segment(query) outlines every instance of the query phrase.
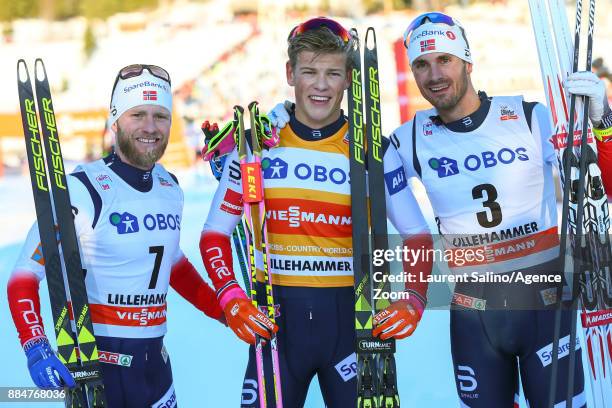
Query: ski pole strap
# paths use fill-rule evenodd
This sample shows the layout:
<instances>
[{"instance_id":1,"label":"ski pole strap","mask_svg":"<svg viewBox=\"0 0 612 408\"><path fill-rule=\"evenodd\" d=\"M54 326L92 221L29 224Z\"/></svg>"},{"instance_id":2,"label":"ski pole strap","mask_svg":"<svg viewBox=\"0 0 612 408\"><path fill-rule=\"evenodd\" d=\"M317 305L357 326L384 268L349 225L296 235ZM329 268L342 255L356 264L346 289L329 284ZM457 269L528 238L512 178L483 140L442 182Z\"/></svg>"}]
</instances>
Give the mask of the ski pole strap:
<instances>
[{"instance_id":1,"label":"ski pole strap","mask_svg":"<svg viewBox=\"0 0 612 408\"><path fill-rule=\"evenodd\" d=\"M234 148L236 143L235 140L236 123L234 121L230 121L219 131L215 123L212 128L207 121L202 126L202 130L205 136L205 146L202 150L202 157L204 161L209 161L217 157L221 157L231 152Z\"/></svg>"},{"instance_id":2,"label":"ski pole strap","mask_svg":"<svg viewBox=\"0 0 612 408\"><path fill-rule=\"evenodd\" d=\"M207 121L202 124L201 129L205 136L205 145L202 151L202 157L204 161L211 161L218 157L222 157L233 151L237 143L237 122L233 120L225 125L220 131L217 127L216 124L212 125ZM265 115L259 115L257 119L257 127L262 130L259 135L260 139L259 141L269 148L275 147L279 144L280 140L279 132L272 125L269 118Z\"/></svg>"},{"instance_id":3,"label":"ski pole strap","mask_svg":"<svg viewBox=\"0 0 612 408\"><path fill-rule=\"evenodd\" d=\"M598 127L593 127L593 132L596 138L600 141L607 142L612 140L612 111L608 111L602 118L601 122Z\"/></svg>"},{"instance_id":4,"label":"ski pole strap","mask_svg":"<svg viewBox=\"0 0 612 408\"><path fill-rule=\"evenodd\" d=\"M604 142L608 142L612 140L612 126L609 127L605 129L603 129L593 128L593 132L598 141Z\"/></svg>"}]
</instances>

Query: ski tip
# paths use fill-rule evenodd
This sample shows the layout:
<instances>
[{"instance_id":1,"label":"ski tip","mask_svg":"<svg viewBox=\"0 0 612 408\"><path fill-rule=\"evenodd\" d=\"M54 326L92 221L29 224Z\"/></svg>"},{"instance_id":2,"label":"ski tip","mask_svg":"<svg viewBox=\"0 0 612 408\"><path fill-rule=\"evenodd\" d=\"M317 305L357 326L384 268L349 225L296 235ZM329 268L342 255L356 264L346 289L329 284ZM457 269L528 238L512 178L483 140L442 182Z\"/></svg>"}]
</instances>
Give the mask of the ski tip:
<instances>
[{"instance_id":1,"label":"ski tip","mask_svg":"<svg viewBox=\"0 0 612 408\"><path fill-rule=\"evenodd\" d=\"M41 58L37 58L35 61L35 77L38 82L43 81L47 78L46 69L43 61Z\"/></svg>"},{"instance_id":2,"label":"ski tip","mask_svg":"<svg viewBox=\"0 0 612 408\"><path fill-rule=\"evenodd\" d=\"M17 72L18 80L23 83L28 82L29 80L29 74L26 62L24 59L19 59L17 63Z\"/></svg>"},{"instance_id":3,"label":"ski tip","mask_svg":"<svg viewBox=\"0 0 612 408\"><path fill-rule=\"evenodd\" d=\"M258 102L256 101L252 101L248 106L249 111L254 110L252 109L257 109L258 107Z\"/></svg>"},{"instance_id":4,"label":"ski tip","mask_svg":"<svg viewBox=\"0 0 612 408\"><path fill-rule=\"evenodd\" d=\"M376 49L376 36L375 29L372 27L368 27L367 32L366 30L365 44L366 48L370 49L371 50Z\"/></svg>"},{"instance_id":5,"label":"ski tip","mask_svg":"<svg viewBox=\"0 0 612 408\"><path fill-rule=\"evenodd\" d=\"M239 105L235 105L233 108L235 112L237 111L241 113L242 114L244 113L244 109L243 107Z\"/></svg>"}]
</instances>

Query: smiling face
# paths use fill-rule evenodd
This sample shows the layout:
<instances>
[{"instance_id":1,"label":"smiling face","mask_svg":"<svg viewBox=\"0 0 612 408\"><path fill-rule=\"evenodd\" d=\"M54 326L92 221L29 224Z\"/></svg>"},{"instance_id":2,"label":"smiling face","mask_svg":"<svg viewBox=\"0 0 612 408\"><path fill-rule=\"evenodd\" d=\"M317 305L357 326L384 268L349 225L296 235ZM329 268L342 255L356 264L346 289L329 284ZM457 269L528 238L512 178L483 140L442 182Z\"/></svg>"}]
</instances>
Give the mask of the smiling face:
<instances>
[{"instance_id":1,"label":"smiling face","mask_svg":"<svg viewBox=\"0 0 612 408\"><path fill-rule=\"evenodd\" d=\"M314 129L319 129L332 123L338 119L341 112L340 108L344 92L350 84L347 68L347 57L345 53L318 53L304 50L299 53L294 67L287 61L286 70L288 84L294 87L295 97L295 115L300 122Z\"/></svg>"},{"instance_id":2,"label":"smiling face","mask_svg":"<svg viewBox=\"0 0 612 408\"><path fill-rule=\"evenodd\" d=\"M140 105L125 111L112 126L117 141L116 150L122 161L142 170L150 170L162 156L168 143L171 123L171 115L166 108L156 105Z\"/></svg>"},{"instance_id":3,"label":"smiling face","mask_svg":"<svg viewBox=\"0 0 612 408\"><path fill-rule=\"evenodd\" d=\"M472 69L472 64L466 62L453 55L444 53L429 53L421 56L412 63L412 69L416 83L423 97L435 107L442 118L446 121L456 120L475 111L478 107L479 103L478 97L472 86L470 76Z\"/></svg>"}]
</instances>

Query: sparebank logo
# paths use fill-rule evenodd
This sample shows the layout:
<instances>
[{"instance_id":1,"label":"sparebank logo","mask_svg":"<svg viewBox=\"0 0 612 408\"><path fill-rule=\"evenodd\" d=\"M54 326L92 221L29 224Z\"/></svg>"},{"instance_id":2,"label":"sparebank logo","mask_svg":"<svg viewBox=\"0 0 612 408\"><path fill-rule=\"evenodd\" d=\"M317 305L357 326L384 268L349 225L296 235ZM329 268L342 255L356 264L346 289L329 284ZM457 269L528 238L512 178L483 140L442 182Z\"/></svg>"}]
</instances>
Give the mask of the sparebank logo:
<instances>
[{"instance_id":1,"label":"sparebank logo","mask_svg":"<svg viewBox=\"0 0 612 408\"><path fill-rule=\"evenodd\" d=\"M111 225L116 226L118 234L124 234L135 233L139 231L139 226L137 217L127 212L121 214L114 212L109 217Z\"/></svg>"},{"instance_id":2,"label":"sparebank logo","mask_svg":"<svg viewBox=\"0 0 612 408\"><path fill-rule=\"evenodd\" d=\"M552 342L548 344L548 345L535 352L541 361L543 368L551 364L554 357L553 348ZM570 336L568 335L559 340L558 353L558 358L560 359L565 357L569 355L571 349L570 346ZM576 338L575 350L580 350L580 343L578 338Z\"/></svg>"},{"instance_id":3,"label":"sparebank logo","mask_svg":"<svg viewBox=\"0 0 612 408\"><path fill-rule=\"evenodd\" d=\"M279 158L269 159L271 158L264 158L262 161L262 167L264 175L264 179L283 179L287 178L288 167L288 163Z\"/></svg>"},{"instance_id":4,"label":"sparebank logo","mask_svg":"<svg viewBox=\"0 0 612 408\"><path fill-rule=\"evenodd\" d=\"M432 158L427 162L431 168L436 171L439 178L449 177L455 175L459 173L459 170L457 161L451 158L445 157L441 157L439 158Z\"/></svg>"}]
</instances>

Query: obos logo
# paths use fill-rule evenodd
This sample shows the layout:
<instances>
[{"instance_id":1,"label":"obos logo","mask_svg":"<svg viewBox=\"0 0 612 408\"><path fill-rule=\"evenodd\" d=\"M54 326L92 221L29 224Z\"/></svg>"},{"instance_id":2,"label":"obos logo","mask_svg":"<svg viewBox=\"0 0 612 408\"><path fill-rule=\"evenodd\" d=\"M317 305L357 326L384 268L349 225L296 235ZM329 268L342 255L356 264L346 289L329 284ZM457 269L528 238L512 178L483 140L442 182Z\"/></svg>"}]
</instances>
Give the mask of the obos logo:
<instances>
[{"instance_id":1,"label":"obos logo","mask_svg":"<svg viewBox=\"0 0 612 408\"><path fill-rule=\"evenodd\" d=\"M329 180L333 183L339 185L344 184L348 178L347 174L342 168L336 168L328 169L324 166L318 165L311 166L305 163L299 163L294 169L294 173L297 178L301 180L306 180L311 178L315 181L320 182L325 182Z\"/></svg>"},{"instance_id":2,"label":"obos logo","mask_svg":"<svg viewBox=\"0 0 612 408\"><path fill-rule=\"evenodd\" d=\"M527 149L523 147L518 147L513 150L509 148L501 148L498 152L488 151L481 152L480 154L471 154L466 157L463 162L463 167L469 171L476 171L482 168L491 168L500 164L510 164L517 160L522 161L528 161ZM431 158L428 163L431 168L437 172L439 178L451 176L459 173L457 161L451 158L445 157L438 158Z\"/></svg>"},{"instance_id":3,"label":"obos logo","mask_svg":"<svg viewBox=\"0 0 612 408\"><path fill-rule=\"evenodd\" d=\"M157 230L180 230L180 215L164 214L147 214L142 218L142 223L146 229L150 231ZM137 217L127 212L120 214L115 212L110 215L110 223L117 228L118 234L126 234L139 232L139 223Z\"/></svg>"},{"instance_id":4,"label":"obos logo","mask_svg":"<svg viewBox=\"0 0 612 408\"><path fill-rule=\"evenodd\" d=\"M457 161L453 159L446 157L438 158L431 158L428 163L431 168L436 171L439 178L442 178L458 174L459 172Z\"/></svg>"},{"instance_id":5,"label":"obos logo","mask_svg":"<svg viewBox=\"0 0 612 408\"><path fill-rule=\"evenodd\" d=\"M264 179L285 179L287 176L288 168L288 164L280 158L271 159L267 158L262 160L262 167L264 175Z\"/></svg>"},{"instance_id":6,"label":"obos logo","mask_svg":"<svg viewBox=\"0 0 612 408\"><path fill-rule=\"evenodd\" d=\"M307 180L311 179L317 182L326 182L330 181L337 185L342 185L348 181L348 175L346 171L340 168L333 168L329 169L321 165L312 165L305 163L298 163L292 170L294 176L300 180ZM289 164L279 158L272 159L266 158L262 160L262 167L264 174L264 179L283 179L287 178L289 170Z\"/></svg>"},{"instance_id":7,"label":"obos logo","mask_svg":"<svg viewBox=\"0 0 612 408\"><path fill-rule=\"evenodd\" d=\"M122 234L135 233L139 231L139 224L137 218L133 215L127 212L121 214L114 212L109 217L111 225L116 226L118 234Z\"/></svg>"}]
</instances>

